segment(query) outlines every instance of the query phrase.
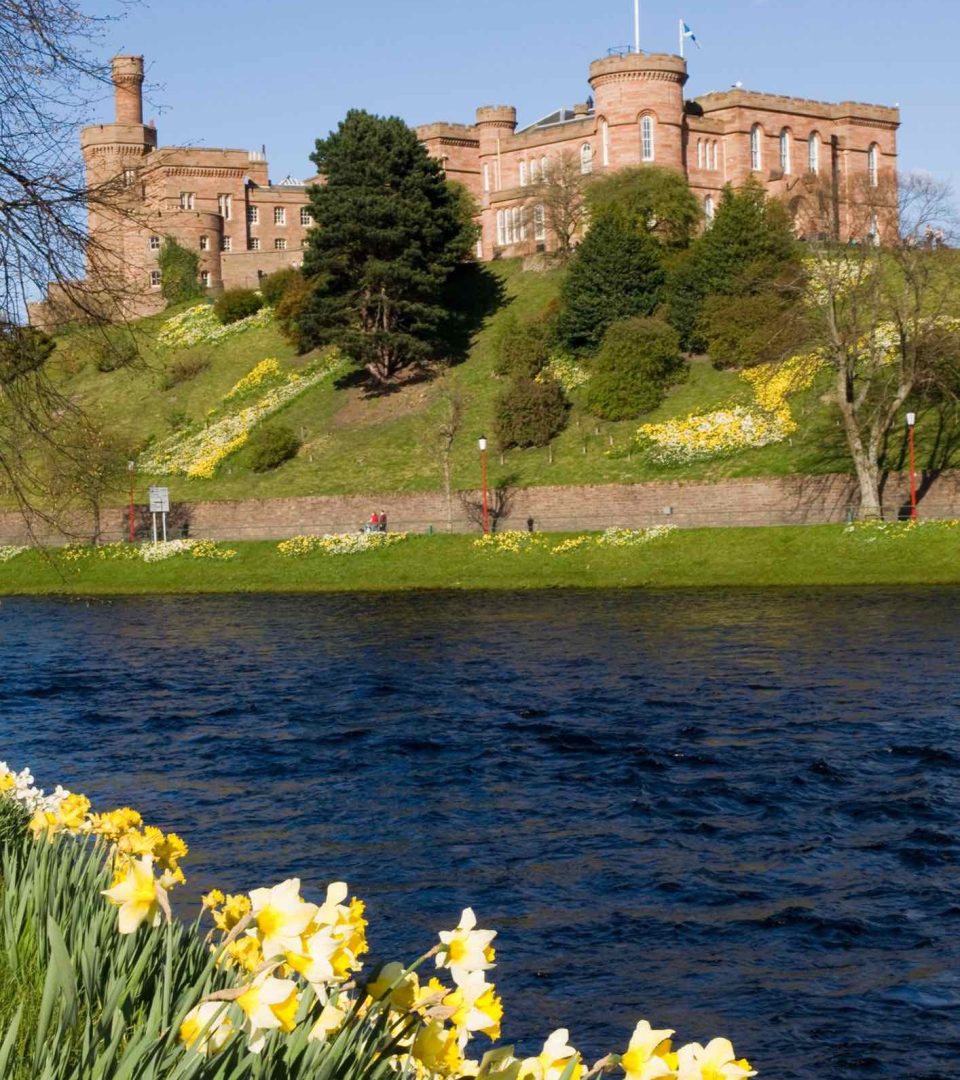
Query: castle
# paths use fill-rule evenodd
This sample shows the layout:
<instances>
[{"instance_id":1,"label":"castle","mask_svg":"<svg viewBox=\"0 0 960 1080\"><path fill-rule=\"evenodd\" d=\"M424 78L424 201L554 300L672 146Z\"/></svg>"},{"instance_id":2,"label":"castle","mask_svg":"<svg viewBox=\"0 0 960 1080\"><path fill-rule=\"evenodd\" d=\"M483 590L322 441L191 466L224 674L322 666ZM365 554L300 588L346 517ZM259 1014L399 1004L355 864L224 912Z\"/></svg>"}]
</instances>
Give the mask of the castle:
<instances>
[{"instance_id":1,"label":"castle","mask_svg":"<svg viewBox=\"0 0 960 1080\"><path fill-rule=\"evenodd\" d=\"M434 123L417 128L419 139L452 180L462 182L478 201L481 232L476 255L483 260L550 250L551 240L543 207L536 202L536 189L560 154L574 155L582 173L595 175L629 166L655 164L682 172L702 205L705 223L712 218L724 186L758 176L772 194L789 199L800 183L819 176L836 194L835 233L842 239L858 239L857 230L878 233L880 222L857 226L848 210L853 185L879 186L882 176L896 176L898 109L847 102L832 104L733 88L686 100L687 60L677 55L625 52L594 61L589 70L592 100L557 111L520 130L513 106L479 107L474 124ZM157 260L164 235L197 252L202 286L212 293L235 286L255 287L264 274L302 262L304 240L310 224L308 183L290 178L272 184L264 152L233 149L159 147L155 125L143 124L142 93L144 58L118 55L111 64L115 98L115 121L84 128L80 137L90 187L113 181L120 189L119 215L102 206L89 208L89 231L101 256L129 286L136 315L162 308Z\"/></svg>"}]
</instances>

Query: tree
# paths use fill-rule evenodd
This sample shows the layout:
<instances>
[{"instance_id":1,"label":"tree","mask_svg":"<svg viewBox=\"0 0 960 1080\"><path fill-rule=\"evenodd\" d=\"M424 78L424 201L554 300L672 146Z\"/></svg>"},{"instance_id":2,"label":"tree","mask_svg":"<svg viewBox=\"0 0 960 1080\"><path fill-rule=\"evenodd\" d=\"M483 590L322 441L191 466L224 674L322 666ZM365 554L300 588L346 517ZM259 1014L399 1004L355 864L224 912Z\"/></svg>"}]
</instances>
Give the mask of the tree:
<instances>
[{"instance_id":1,"label":"tree","mask_svg":"<svg viewBox=\"0 0 960 1080\"><path fill-rule=\"evenodd\" d=\"M555 251L563 259L568 258L585 219L585 202L584 195L586 179L582 171L579 156L572 151L566 149L550 159L548 168L542 171L525 206L528 216L542 213L545 228L552 238Z\"/></svg>"},{"instance_id":2,"label":"tree","mask_svg":"<svg viewBox=\"0 0 960 1080\"><path fill-rule=\"evenodd\" d=\"M439 407L435 421L432 421L427 436L433 443L441 473L447 509L447 522L448 532L453 530L452 471L452 452L454 443L463 425L465 403L462 391L449 381L449 376L444 375L437 386L437 396Z\"/></svg>"},{"instance_id":3,"label":"tree","mask_svg":"<svg viewBox=\"0 0 960 1080\"><path fill-rule=\"evenodd\" d=\"M469 254L471 236L465 225L463 199L445 179L440 163L430 158L413 131L397 118L384 119L355 109L327 139L318 140L312 159L326 181L310 190L311 213L316 226L307 233L303 272L319 284L305 299L298 316L300 345L305 348L332 343L338 345L379 383L389 382L403 369L428 359L437 343L437 332L443 320L442 287L455 267Z\"/></svg>"},{"instance_id":4,"label":"tree","mask_svg":"<svg viewBox=\"0 0 960 1080\"><path fill-rule=\"evenodd\" d=\"M651 315L658 305L665 277L658 246L651 236L626 225L614 215L604 214L595 221L577 251L561 290L562 307L557 326L557 338L575 352L592 352L599 346L606 328L612 323L629 317Z\"/></svg>"},{"instance_id":5,"label":"tree","mask_svg":"<svg viewBox=\"0 0 960 1080\"><path fill-rule=\"evenodd\" d=\"M199 256L196 252L186 249L170 236L166 236L163 240L157 264L161 274L161 292L168 305L174 305L200 296L202 292L199 283Z\"/></svg>"},{"instance_id":6,"label":"tree","mask_svg":"<svg viewBox=\"0 0 960 1080\"><path fill-rule=\"evenodd\" d=\"M591 366L591 374L587 387L587 405L590 411L601 418L615 421L633 418L656 408L664 399L668 385L681 379L687 369L680 352L679 337L673 328L658 320L646 318L632 318L612 324L605 333L601 347Z\"/></svg>"},{"instance_id":7,"label":"tree","mask_svg":"<svg viewBox=\"0 0 960 1080\"><path fill-rule=\"evenodd\" d=\"M560 384L552 378L538 380L521 376L513 379L497 396L494 407L494 428L499 448L545 446L565 427L570 406Z\"/></svg>"},{"instance_id":8,"label":"tree","mask_svg":"<svg viewBox=\"0 0 960 1080\"><path fill-rule=\"evenodd\" d=\"M657 166L637 166L604 175L590 182L586 188L586 206L591 218L611 214L626 225L649 234L669 251L688 247L702 221L701 209L685 178L673 170Z\"/></svg>"}]
</instances>

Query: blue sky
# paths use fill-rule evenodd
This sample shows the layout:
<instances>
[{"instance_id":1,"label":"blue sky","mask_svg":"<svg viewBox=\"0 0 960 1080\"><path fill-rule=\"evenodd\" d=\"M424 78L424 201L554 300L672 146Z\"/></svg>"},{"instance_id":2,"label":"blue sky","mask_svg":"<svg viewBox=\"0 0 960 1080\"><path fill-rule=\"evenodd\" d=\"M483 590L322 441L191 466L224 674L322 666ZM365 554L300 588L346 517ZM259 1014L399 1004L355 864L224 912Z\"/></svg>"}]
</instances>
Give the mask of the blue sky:
<instances>
[{"instance_id":1,"label":"blue sky","mask_svg":"<svg viewBox=\"0 0 960 1080\"><path fill-rule=\"evenodd\" d=\"M161 143L257 148L266 143L273 178L311 173L308 157L316 137L325 135L352 106L399 116L413 124L439 119L470 122L477 104L515 104L522 124L585 97L588 62L632 40L633 0L404 0L272 0L151 0L108 29L107 45L111 50L145 54L153 87L144 112L158 121ZM682 15L697 34L703 49L691 48L688 97L743 81L746 88L830 100L855 100L902 106L901 169L926 171L960 189L960 63L960 0L643 0L641 46L648 51L677 51L677 20ZM105 0L93 0L87 9L99 13L117 10ZM101 119L109 119L110 103L104 102Z\"/></svg>"}]
</instances>

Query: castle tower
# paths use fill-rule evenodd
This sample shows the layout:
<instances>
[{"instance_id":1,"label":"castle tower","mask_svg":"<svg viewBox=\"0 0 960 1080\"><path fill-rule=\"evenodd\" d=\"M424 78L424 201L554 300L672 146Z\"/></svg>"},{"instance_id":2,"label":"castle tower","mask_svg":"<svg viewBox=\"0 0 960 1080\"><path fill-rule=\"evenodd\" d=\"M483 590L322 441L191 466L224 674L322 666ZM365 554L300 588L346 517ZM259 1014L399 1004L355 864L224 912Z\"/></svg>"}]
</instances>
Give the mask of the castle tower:
<instances>
[{"instance_id":1,"label":"castle tower","mask_svg":"<svg viewBox=\"0 0 960 1080\"><path fill-rule=\"evenodd\" d=\"M142 56L115 56L112 61L112 79L115 89L115 123L122 124L141 125L143 121L142 112L142 86L144 78L144 60Z\"/></svg>"},{"instance_id":2,"label":"castle tower","mask_svg":"<svg viewBox=\"0 0 960 1080\"><path fill-rule=\"evenodd\" d=\"M683 88L688 76L686 61L681 57L668 54L631 53L598 60L591 64L589 81L593 91L599 133L606 143L604 158L610 168L618 168L639 162L659 165L684 171L683 125L684 111Z\"/></svg>"},{"instance_id":3,"label":"castle tower","mask_svg":"<svg viewBox=\"0 0 960 1080\"><path fill-rule=\"evenodd\" d=\"M479 152L482 165L486 167L490 191L497 191L506 186L505 178L501 176L501 159L503 144L507 138L515 133L517 122L517 112L514 106L483 106L476 110L476 126L479 133Z\"/></svg>"}]
</instances>

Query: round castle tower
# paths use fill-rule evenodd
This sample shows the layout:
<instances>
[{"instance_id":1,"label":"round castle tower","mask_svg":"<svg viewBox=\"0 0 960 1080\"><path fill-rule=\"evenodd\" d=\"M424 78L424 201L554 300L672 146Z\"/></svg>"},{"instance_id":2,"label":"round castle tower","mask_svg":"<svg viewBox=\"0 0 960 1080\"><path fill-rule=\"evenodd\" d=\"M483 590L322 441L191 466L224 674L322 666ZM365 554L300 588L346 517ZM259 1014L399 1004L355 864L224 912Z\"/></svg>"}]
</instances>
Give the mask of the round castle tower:
<instances>
[{"instance_id":1,"label":"round castle tower","mask_svg":"<svg viewBox=\"0 0 960 1080\"><path fill-rule=\"evenodd\" d=\"M594 95L595 111L599 123L606 121L608 128L610 167L617 168L643 160L682 171L684 167L683 128L684 107L683 88L688 76L686 60L671 54L631 53L598 60L591 64L589 80ZM640 126L645 115L652 118L652 158L642 155Z\"/></svg>"},{"instance_id":2,"label":"round castle tower","mask_svg":"<svg viewBox=\"0 0 960 1080\"><path fill-rule=\"evenodd\" d=\"M157 133L155 127L143 125L142 115L142 86L144 78L144 60L142 56L117 56L112 59L112 80L114 85L115 119L113 123L88 126L81 131L81 147L87 169L88 179L91 183L102 182L129 168L136 168L143 157L157 147Z\"/></svg>"},{"instance_id":3,"label":"round castle tower","mask_svg":"<svg viewBox=\"0 0 960 1080\"><path fill-rule=\"evenodd\" d=\"M495 160L491 167L496 168L501 139L514 134L517 126L517 111L514 106L482 106L476 110L476 125L479 137L479 152L481 160L491 157ZM502 186L498 182L494 187L498 188Z\"/></svg>"}]
</instances>

